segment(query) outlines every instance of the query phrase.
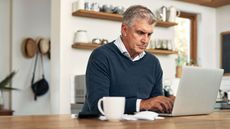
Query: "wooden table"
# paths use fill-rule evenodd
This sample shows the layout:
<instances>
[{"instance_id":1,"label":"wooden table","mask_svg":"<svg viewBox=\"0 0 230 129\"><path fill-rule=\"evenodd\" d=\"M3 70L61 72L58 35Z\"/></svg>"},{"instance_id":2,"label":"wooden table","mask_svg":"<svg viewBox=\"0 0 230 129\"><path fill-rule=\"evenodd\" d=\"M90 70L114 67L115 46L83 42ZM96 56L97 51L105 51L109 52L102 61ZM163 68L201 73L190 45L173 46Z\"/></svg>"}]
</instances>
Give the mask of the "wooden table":
<instances>
[{"instance_id":1,"label":"wooden table","mask_svg":"<svg viewBox=\"0 0 230 129\"><path fill-rule=\"evenodd\" d=\"M60 115L38 116L0 116L0 129L230 129L230 110L225 110L223 111L218 111L213 113L209 115L191 116L181 117L168 117L162 120L146 121L141 120L135 121L123 121L117 122L101 121L97 119L73 119L68 115Z\"/></svg>"}]
</instances>

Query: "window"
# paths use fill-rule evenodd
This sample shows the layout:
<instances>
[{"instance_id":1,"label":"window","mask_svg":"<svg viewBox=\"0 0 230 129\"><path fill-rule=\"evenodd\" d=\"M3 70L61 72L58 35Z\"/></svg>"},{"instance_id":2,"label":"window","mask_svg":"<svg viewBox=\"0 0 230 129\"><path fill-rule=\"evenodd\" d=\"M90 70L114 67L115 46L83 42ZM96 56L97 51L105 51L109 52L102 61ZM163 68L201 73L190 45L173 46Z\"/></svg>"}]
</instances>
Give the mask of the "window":
<instances>
[{"instance_id":1,"label":"window","mask_svg":"<svg viewBox=\"0 0 230 129\"><path fill-rule=\"evenodd\" d=\"M178 56L177 65L191 64L196 65L197 65L197 15L195 14L185 12L181 12L180 16L176 19L176 21L178 24L175 28L175 46L178 51Z\"/></svg>"}]
</instances>

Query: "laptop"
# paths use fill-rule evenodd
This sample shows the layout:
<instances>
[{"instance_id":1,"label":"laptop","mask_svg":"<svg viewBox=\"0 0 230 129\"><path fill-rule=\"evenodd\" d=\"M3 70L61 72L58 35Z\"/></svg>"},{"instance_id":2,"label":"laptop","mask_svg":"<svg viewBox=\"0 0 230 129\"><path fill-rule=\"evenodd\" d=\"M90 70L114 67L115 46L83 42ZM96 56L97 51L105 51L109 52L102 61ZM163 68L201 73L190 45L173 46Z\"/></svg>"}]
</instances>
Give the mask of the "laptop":
<instances>
[{"instance_id":1,"label":"laptop","mask_svg":"<svg viewBox=\"0 0 230 129\"><path fill-rule=\"evenodd\" d=\"M218 92L221 82L223 74L223 69L212 69L196 67L187 66L182 68L182 77L180 80L173 109L171 114L158 114L161 116L175 116L194 115L208 114L212 112L213 112Z\"/></svg>"}]
</instances>

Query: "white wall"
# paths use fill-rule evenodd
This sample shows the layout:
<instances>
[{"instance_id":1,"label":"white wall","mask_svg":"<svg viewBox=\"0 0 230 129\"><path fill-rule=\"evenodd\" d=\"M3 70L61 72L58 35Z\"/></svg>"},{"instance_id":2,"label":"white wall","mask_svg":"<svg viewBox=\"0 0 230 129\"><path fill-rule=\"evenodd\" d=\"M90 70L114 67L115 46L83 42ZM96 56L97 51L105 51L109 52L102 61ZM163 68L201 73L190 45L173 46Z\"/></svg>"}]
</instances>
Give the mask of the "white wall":
<instances>
[{"instance_id":1,"label":"white wall","mask_svg":"<svg viewBox=\"0 0 230 129\"><path fill-rule=\"evenodd\" d=\"M61 52L60 54L61 49L61 45L60 38L61 40L60 34L61 32L60 27L61 17L60 0L51 0L51 24L51 41L53 44L51 47L51 80L54 80L50 82L51 86L50 89L51 97L50 101L51 107L51 113L55 114L60 112L60 95L62 91L60 90L61 84L60 82L62 81L61 76L62 74L60 69L61 61Z\"/></svg>"},{"instance_id":2,"label":"white wall","mask_svg":"<svg viewBox=\"0 0 230 129\"><path fill-rule=\"evenodd\" d=\"M10 49L11 44L10 39L10 0L0 0L0 35L0 81L6 77L9 74L11 62L10 63L11 56L10 58L11 52L11 47ZM9 108L10 107L9 100L9 96L6 94L4 98L5 98L4 104L5 108Z\"/></svg>"},{"instance_id":3,"label":"white wall","mask_svg":"<svg viewBox=\"0 0 230 129\"><path fill-rule=\"evenodd\" d=\"M8 0L0 0L0 29L0 47L0 78L4 78L8 73L9 72L10 60L10 40L9 42L10 36L9 38L10 34L10 1Z\"/></svg>"},{"instance_id":4,"label":"white wall","mask_svg":"<svg viewBox=\"0 0 230 129\"><path fill-rule=\"evenodd\" d=\"M228 6L222 6L224 7L217 8L216 13L217 18L215 19L217 19L216 24L217 31L216 36L217 37L216 40L216 51L217 49L216 53L217 57L216 60L219 67L221 67L220 62L220 57L221 43L221 39L220 35L222 31L223 32L230 31L230 13L229 15L230 9L230 5L226 5ZM221 89L228 90L230 90L230 78L229 76L225 76L222 81L221 85Z\"/></svg>"},{"instance_id":5,"label":"white wall","mask_svg":"<svg viewBox=\"0 0 230 129\"><path fill-rule=\"evenodd\" d=\"M71 12L72 3L76 0L52 0L52 4L57 3L57 7L59 5L61 10L60 15L59 31L57 32L52 31L52 39L54 39L59 47L53 48L55 52L59 53L60 58L56 60L58 60L58 67L51 72L51 76L55 76L52 80L51 84L59 84L54 86L59 89L60 92L55 92L54 96L53 96L51 91L51 96L59 98L61 99L56 99L55 107L53 106L56 113L70 113L70 88L71 82L70 80L71 76L85 73L88 58L91 52L92 51L86 50L80 50L71 48L72 42L73 44L74 32L80 29L86 29L90 38L99 37L107 38L111 41L119 36L120 32L120 22L110 21L95 19L88 18L76 17L71 16L72 10ZM199 30L198 31L198 62L200 66L207 67L217 67L216 60L216 25L216 10L212 8L196 5L185 3L181 3L176 1L154 0L150 1L146 0L139 1L139 0L126 1L120 0L113 1L103 0L96 0L101 4L105 4L122 5L126 7L130 5L137 4L141 4L146 6L153 10L157 9L164 5L168 6L173 5L180 9L184 11L191 12L199 14L198 23ZM167 56L158 56L162 64L164 72L164 78L174 78L175 70L175 63L174 61L175 57ZM168 28L168 29L157 27L154 35L158 38L173 38L174 34L174 28ZM52 12L52 16L53 15L57 16L59 12ZM56 70L60 70L59 76L56 75ZM54 19L51 24L56 24ZM54 63L53 61L52 67Z\"/></svg>"},{"instance_id":6,"label":"white wall","mask_svg":"<svg viewBox=\"0 0 230 129\"><path fill-rule=\"evenodd\" d=\"M13 82L13 86L22 90L13 92L12 101L12 109L15 110L15 115L39 114L50 114L50 92L43 96L39 97L37 101L34 101L34 96L31 89L31 82L32 74L34 63L35 58L29 59L24 57L21 50L23 40L28 37L31 37L35 39L38 37L45 37L50 38L50 32L51 28L50 21L51 13L50 9L51 5L51 1L47 0L13 0L12 3L12 61L12 69L17 71L16 75ZM48 81L50 80L50 62L46 56L44 59L45 75ZM36 79L42 75L37 74ZM37 72L41 74L41 71Z\"/></svg>"},{"instance_id":7,"label":"white wall","mask_svg":"<svg viewBox=\"0 0 230 129\"><path fill-rule=\"evenodd\" d=\"M217 54L218 55L217 58L218 66L221 67L220 64L220 53L221 39L220 35L222 31L223 32L230 31L230 14L225 12L230 12L230 5L226 5L228 6L222 6L224 7L217 8L216 15L217 13L217 18L216 18L217 20L216 25L217 29L216 38L217 36L216 40L217 38L216 43L217 43L216 45L217 51L218 49Z\"/></svg>"}]
</instances>

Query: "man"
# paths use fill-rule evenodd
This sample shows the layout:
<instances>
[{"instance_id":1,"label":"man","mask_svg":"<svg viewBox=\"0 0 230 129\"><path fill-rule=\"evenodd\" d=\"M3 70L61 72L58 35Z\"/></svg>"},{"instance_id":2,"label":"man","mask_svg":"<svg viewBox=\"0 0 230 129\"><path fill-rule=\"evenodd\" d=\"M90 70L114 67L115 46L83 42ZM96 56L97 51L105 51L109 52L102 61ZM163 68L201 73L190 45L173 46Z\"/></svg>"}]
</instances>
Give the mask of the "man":
<instances>
[{"instance_id":1,"label":"man","mask_svg":"<svg viewBox=\"0 0 230 129\"><path fill-rule=\"evenodd\" d=\"M153 32L153 28L155 24L154 16L152 12L147 8L143 6L137 5L129 7L124 13L121 28L121 36L116 40L112 42L102 46L94 50L91 55L89 59L86 74L86 83L87 91L86 100L82 112L95 112L99 113L97 106L97 103L99 99L105 96L124 96L126 99L125 113L132 113L137 112L141 110L150 110L160 112L171 112L173 105L174 98L168 98L163 96L162 85L162 75L163 73L158 59L153 55L144 51L148 45L151 36Z\"/></svg>"}]
</instances>

